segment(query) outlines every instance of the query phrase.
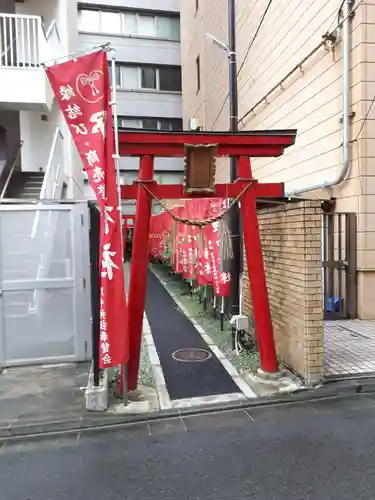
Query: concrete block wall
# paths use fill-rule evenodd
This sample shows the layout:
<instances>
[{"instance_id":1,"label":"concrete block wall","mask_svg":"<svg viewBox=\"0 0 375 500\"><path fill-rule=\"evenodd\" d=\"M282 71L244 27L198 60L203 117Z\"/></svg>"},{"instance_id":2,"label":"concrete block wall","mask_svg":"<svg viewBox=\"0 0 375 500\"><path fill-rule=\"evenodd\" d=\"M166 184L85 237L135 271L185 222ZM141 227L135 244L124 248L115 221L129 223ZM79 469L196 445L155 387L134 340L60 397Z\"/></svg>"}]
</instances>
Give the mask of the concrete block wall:
<instances>
[{"instance_id":1,"label":"concrete block wall","mask_svg":"<svg viewBox=\"0 0 375 500\"><path fill-rule=\"evenodd\" d=\"M324 370L324 340L322 274L322 229L322 214L320 202L311 200L279 205L259 210L258 216L271 312L278 355L282 363L288 365L306 380L310 385L322 379ZM249 315L251 325L254 325L250 287L245 265L243 306L245 314Z\"/></svg>"}]
</instances>

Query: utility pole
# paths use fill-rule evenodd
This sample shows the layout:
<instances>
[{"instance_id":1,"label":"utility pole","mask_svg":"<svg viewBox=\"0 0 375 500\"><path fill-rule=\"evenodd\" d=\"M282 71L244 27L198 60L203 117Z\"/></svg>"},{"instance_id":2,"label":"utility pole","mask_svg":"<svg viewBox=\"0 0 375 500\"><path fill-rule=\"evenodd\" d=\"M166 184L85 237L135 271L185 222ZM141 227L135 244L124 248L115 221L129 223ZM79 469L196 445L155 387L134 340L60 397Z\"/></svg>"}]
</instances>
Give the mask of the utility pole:
<instances>
[{"instance_id":1,"label":"utility pole","mask_svg":"<svg viewBox=\"0 0 375 500\"><path fill-rule=\"evenodd\" d=\"M235 202L229 213L229 224L231 236L233 255L230 266L231 278L231 316L238 315L240 310L240 275L242 271L242 243L239 205ZM228 55L229 59L229 95L230 117L230 132L238 132L238 99L237 76L236 36L236 23L235 0L228 0L228 45L229 51ZM230 180L232 184L237 178L237 165L236 158L231 157L230 162ZM232 329L233 349L236 330L236 328L233 324Z\"/></svg>"}]
</instances>

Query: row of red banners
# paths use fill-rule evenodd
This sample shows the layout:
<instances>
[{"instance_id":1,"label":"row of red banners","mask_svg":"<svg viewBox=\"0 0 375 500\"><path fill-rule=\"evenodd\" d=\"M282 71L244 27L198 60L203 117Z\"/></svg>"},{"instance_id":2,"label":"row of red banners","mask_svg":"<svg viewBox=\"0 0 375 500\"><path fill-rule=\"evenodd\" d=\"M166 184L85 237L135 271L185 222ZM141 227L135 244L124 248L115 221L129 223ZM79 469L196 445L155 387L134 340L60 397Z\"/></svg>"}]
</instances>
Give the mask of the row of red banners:
<instances>
[{"instance_id":1,"label":"row of red banners","mask_svg":"<svg viewBox=\"0 0 375 500\"><path fill-rule=\"evenodd\" d=\"M183 278L189 280L195 280L198 285L212 285L215 296L230 296L230 274L220 271L220 236L219 232L220 222L216 221L200 229L198 227L178 222L176 224L171 214L165 211L151 218L149 252L152 257L165 260L169 259L176 273L182 274ZM186 200L183 206L171 208L173 215L191 220L200 220L215 217L222 211L225 206L226 200L214 199L202 199Z\"/></svg>"}]
</instances>

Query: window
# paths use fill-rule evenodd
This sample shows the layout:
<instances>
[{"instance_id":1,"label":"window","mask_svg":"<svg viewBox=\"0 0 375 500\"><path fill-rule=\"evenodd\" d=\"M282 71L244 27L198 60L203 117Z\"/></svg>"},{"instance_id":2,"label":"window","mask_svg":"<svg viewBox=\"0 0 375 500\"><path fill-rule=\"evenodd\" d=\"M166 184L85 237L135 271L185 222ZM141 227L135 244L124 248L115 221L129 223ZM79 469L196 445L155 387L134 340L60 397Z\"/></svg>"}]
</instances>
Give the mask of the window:
<instances>
[{"instance_id":1,"label":"window","mask_svg":"<svg viewBox=\"0 0 375 500\"><path fill-rule=\"evenodd\" d=\"M119 67L120 77L120 87L121 87L128 89L138 89L139 87L139 71L137 67L125 67L117 66Z\"/></svg>"},{"instance_id":2,"label":"window","mask_svg":"<svg viewBox=\"0 0 375 500\"><path fill-rule=\"evenodd\" d=\"M156 18L157 26L157 36L163 38L174 40L180 40L180 22L179 18L175 17L176 18L170 17L163 17L161 16Z\"/></svg>"},{"instance_id":3,"label":"window","mask_svg":"<svg viewBox=\"0 0 375 500\"><path fill-rule=\"evenodd\" d=\"M121 86L121 69L119 65L115 66L115 71L116 87ZM112 87L112 68L110 63L109 68L109 72L110 84Z\"/></svg>"},{"instance_id":4,"label":"window","mask_svg":"<svg viewBox=\"0 0 375 500\"><path fill-rule=\"evenodd\" d=\"M136 90L141 89L168 92L181 92L181 68L171 66L159 67L147 65L138 67L136 66L129 66L119 64L121 65L116 65L116 83L119 88L130 90Z\"/></svg>"},{"instance_id":5,"label":"window","mask_svg":"<svg viewBox=\"0 0 375 500\"><path fill-rule=\"evenodd\" d=\"M180 68L170 67L171 68L165 67L159 69L159 89L163 91L181 91L182 86L181 83L181 72Z\"/></svg>"},{"instance_id":6,"label":"window","mask_svg":"<svg viewBox=\"0 0 375 500\"><path fill-rule=\"evenodd\" d=\"M121 19L121 15L117 12L106 12L102 11L100 14L100 31L106 33L117 34L121 34L122 30Z\"/></svg>"},{"instance_id":7,"label":"window","mask_svg":"<svg viewBox=\"0 0 375 500\"><path fill-rule=\"evenodd\" d=\"M124 13L123 16L123 33L129 35L136 35L137 33L137 17L136 13Z\"/></svg>"},{"instance_id":8,"label":"window","mask_svg":"<svg viewBox=\"0 0 375 500\"><path fill-rule=\"evenodd\" d=\"M183 124L182 119L160 119L159 122L158 128L159 130L170 131L181 131L183 128Z\"/></svg>"},{"instance_id":9,"label":"window","mask_svg":"<svg viewBox=\"0 0 375 500\"><path fill-rule=\"evenodd\" d=\"M155 20L155 16L143 15L139 15L138 18L138 27L137 34L142 36L149 37L156 37L157 35L157 28Z\"/></svg>"},{"instance_id":10,"label":"window","mask_svg":"<svg viewBox=\"0 0 375 500\"><path fill-rule=\"evenodd\" d=\"M80 30L85 31L100 31L100 12L92 10L80 10L78 17L78 26Z\"/></svg>"},{"instance_id":11,"label":"window","mask_svg":"<svg viewBox=\"0 0 375 500\"><path fill-rule=\"evenodd\" d=\"M120 12L110 11L104 11L83 9L79 11L78 20L78 27L80 31L109 33L119 35L122 31L122 17Z\"/></svg>"},{"instance_id":12,"label":"window","mask_svg":"<svg viewBox=\"0 0 375 500\"><path fill-rule=\"evenodd\" d=\"M118 120L118 126L121 128L142 128L142 124L140 120L139 119L135 119L119 117Z\"/></svg>"},{"instance_id":13,"label":"window","mask_svg":"<svg viewBox=\"0 0 375 500\"><path fill-rule=\"evenodd\" d=\"M181 131L183 128L183 123L182 119L176 118L148 118L144 117L140 118L133 118L123 117L119 116L118 119L118 126L121 128L140 128L150 130L177 131Z\"/></svg>"},{"instance_id":14,"label":"window","mask_svg":"<svg viewBox=\"0 0 375 500\"><path fill-rule=\"evenodd\" d=\"M157 87L156 74L156 68L152 67L142 67L140 68L141 74L141 88L144 89L156 89Z\"/></svg>"},{"instance_id":15,"label":"window","mask_svg":"<svg viewBox=\"0 0 375 500\"><path fill-rule=\"evenodd\" d=\"M129 11L114 11L87 9L80 9L78 13L78 27L81 31L102 33L129 36L136 36L154 38L162 38L175 41L180 41L180 20L178 16L159 15L140 13Z\"/></svg>"},{"instance_id":16,"label":"window","mask_svg":"<svg viewBox=\"0 0 375 500\"><path fill-rule=\"evenodd\" d=\"M143 129L158 130L158 120L155 118L145 118L141 120L142 126Z\"/></svg>"},{"instance_id":17,"label":"window","mask_svg":"<svg viewBox=\"0 0 375 500\"><path fill-rule=\"evenodd\" d=\"M196 92L198 93L200 90L201 83L200 66L200 57L199 55L196 59L196 84L197 88Z\"/></svg>"}]
</instances>

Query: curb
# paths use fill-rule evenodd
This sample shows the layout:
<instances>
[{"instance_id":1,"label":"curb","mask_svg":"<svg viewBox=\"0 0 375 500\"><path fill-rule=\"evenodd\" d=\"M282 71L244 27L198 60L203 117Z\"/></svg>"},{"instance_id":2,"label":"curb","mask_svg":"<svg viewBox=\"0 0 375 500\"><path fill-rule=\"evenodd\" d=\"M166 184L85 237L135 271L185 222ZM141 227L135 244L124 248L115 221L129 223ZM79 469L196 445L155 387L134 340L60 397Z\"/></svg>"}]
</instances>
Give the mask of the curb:
<instances>
[{"instance_id":1,"label":"curb","mask_svg":"<svg viewBox=\"0 0 375 500\"><path fill-rule=\"evenodd\" d=\"M327 399L340 399L360 394L375 393L375 378L366 379L330 381L319 387L299 391L292 394L232 402L178 409L171 409L139 415L132 415L118 417L89 414L80 415L75 418L62 420L25 422L21 424L10 423L6 426L0 427L0 445L6 442L64 435L105 430L115 430L153 421L179 418L183 417L254 408L289 404L289 405Z\"/></svg>"}]
</instances>

